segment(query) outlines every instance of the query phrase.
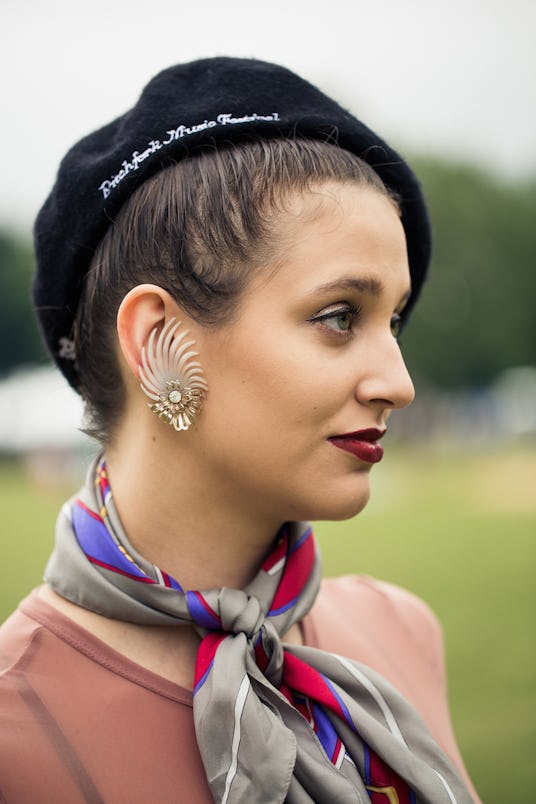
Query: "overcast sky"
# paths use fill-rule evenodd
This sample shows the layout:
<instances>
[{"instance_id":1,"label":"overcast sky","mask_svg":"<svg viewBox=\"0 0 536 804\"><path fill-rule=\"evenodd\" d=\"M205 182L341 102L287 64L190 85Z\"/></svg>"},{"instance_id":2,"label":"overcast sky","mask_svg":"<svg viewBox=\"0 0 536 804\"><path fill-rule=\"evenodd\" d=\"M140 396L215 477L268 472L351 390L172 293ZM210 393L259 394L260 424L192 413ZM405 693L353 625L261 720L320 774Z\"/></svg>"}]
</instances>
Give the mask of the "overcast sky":
<instances>
[{"instance_id":1,"label":"overcast sky","mask_svg":"<svg viewBox=\"0 0 536 804\"><path fill-rule=\"evenodd\" d=\"M336 0L325 2L306 0L136 0L0 0L0 73L2 77L0 143L2 166L0 185L0 224L13 223L27 230L53 182L58 162L73 141L121 113L134 103L142 87L160 69L181 61L219 54L257 57L287 65L329 93L399 149L452 155L488 166L508 176L536 175L536 46L536 2L529 0Z\"/></svg>"}]
</instances>

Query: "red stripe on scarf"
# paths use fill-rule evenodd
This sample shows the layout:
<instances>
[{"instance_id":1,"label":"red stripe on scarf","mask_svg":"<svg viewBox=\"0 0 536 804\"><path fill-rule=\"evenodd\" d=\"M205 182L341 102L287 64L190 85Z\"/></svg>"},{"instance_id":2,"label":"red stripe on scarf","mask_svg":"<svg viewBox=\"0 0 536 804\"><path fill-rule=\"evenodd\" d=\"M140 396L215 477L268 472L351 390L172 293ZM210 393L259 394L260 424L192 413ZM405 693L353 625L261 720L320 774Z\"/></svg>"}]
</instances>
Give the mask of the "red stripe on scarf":
<instances>
[{"instance_id":1,"label":"red stripe on scarf","mask_svg":"<svg viewBox=\"0 0 536 804\"><path fill-rule=\"evenodd\" d=\"M370 785L366 785L371 799L371 804L387 804L393 800L393 796L389 797L388 791L396 791L397 799L398 804L411 804L411 792L407 783L376 754L369 747L370 757ZM381 788L376 790L371 790L370 787Z\"/></svg>"},{"instance_id":2,"label":"red stripe on scarf","mask_svg":"<svg viewBox=\"0 0 536 804\"><path fill-rule=\"evenodd\" d=\"M88 554L85 554L90 562L106 569L113 572L134 580L138 582L150 584L156 584L156 581L146 576L142 577L127 572L104 562Z\"/></svg>"},{"instance_id":3,"label":"red stripe on scarf","mask_svg":"<svg viewBox=\"0 0 536 804\"><path fill-rule=\"evenodd\" d=\"M197 653L194 682L194 688L208 671L214 659L217 650L220 644L228 635L227 633L210 631L202 640Z\"/></svg>"},{"instance_id":4,"label":"red stripe on scarf","mask_svg":"<svg viewBox=\"0 0 536 804\"><path fill-rule=\"evenodd\" d=\"M288 557L284 573L273 599L271 606L271 610L277 610L284 607L289 603L299 597L310 576L313 566L315 558L315 552L314 541L311 531L299 547Z\"/></svg>"},{"instance_id":5,"label":"red stripe on scarf","mask_svg":"<svg viewBox=\"0 0 536 804\"><path fill-rule=\"evenodd\" d=\"M281 560L286 555L288 547L288 536L286 533L281 536L273 550L265 560L261 567L261 569L267 572Z\"/></svg>"},{"instance_id":6,"label":"red stripe on scarf","mask_svg":"<svg viewBox=\"0 0 536 804\"><path fill-rule=\"evenodd\" d=\"M347 719L339 703L319 672L293 655L285 651L284 656L284 665L283 674L284 680L292 689L309 697L329 709L346 723ZM352 723L347 724L352 727Z\"/></svg>"},{"instance_id":7,"label":"red stripe on scarf","mask_svg":"<svg viewBox=\"0 0 536 804\"><path fill-rule=\"evenodd\" d=\"M81 499L77 498L76 501L76 505L85 511L89 515L100 523L104 524L103 520L100 515L90 509Z\"/></svg>"}]
</instances>

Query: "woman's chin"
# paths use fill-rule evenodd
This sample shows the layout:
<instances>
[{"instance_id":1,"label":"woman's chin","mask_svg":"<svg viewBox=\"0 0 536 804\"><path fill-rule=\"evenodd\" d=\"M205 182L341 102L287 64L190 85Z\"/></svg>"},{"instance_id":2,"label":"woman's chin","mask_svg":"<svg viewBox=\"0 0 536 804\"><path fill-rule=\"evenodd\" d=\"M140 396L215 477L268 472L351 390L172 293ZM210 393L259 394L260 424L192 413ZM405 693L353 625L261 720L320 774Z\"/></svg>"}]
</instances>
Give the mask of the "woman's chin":
<instances>
[{"instance_id":1,"label":"woman's chin","mask_svg":"<svg viewBox=\"0 0 536 804\"><path fill-rule=\"evenodd\" d=\"M368 494L366 498L355 499L346 503L342 503L338 506L330 505L330 511L324 516L320 517L316 517L316 519L338 521L350 519L359 514L366 506L369 498Z\"/></svg>"},{"instance_id":2,"label":"woman's chin","mask_svg":"<svg viewBox=\"0 0 536 804\"><path fill-rule=\"evenodd\" d=\"M333 521L338 521L350 519L359 514L366 506L370 497L370 487L368 483L359 485L361 486L358 490L354 489L347 490L339 489L336 492L326 493L322 496L319 495L312 506L309 515L297 518L316 521L326 520Z\"/></svg>"}]
</instances>

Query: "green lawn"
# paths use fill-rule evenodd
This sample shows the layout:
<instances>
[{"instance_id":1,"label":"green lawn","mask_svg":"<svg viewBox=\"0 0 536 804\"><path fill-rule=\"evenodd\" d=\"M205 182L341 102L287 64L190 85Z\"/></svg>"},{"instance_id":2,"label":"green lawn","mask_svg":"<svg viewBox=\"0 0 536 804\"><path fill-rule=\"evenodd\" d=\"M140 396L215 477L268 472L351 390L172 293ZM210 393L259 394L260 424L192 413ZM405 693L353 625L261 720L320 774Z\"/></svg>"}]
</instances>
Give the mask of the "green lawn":
<instances>
[{"instance_id":1,"label":"green lawn","mask_svg":"<svg viewBox=\"0 0 536 804\"><path fill-rule=\"evenodd\" d=\"M470 772L485 804L527 804L536 800L535 723L535 656L534 623L536 608L536 498L534 482L536 475L536 450L505 448L484 454L457 453L434 454L400 449L376 469L372 504L356 519L342 523L317 525L327 575L356 572L374 575L410 588L429 602L442 620L447 643L451 706L456 733ZM0 467L0 502L2 509L2 566L0 574L0 621L6 616L25 592L39 582L52 542L52 530L57 511L68 492L35 490L21 471L7 465Z\"/></svg>"}]
</instances>

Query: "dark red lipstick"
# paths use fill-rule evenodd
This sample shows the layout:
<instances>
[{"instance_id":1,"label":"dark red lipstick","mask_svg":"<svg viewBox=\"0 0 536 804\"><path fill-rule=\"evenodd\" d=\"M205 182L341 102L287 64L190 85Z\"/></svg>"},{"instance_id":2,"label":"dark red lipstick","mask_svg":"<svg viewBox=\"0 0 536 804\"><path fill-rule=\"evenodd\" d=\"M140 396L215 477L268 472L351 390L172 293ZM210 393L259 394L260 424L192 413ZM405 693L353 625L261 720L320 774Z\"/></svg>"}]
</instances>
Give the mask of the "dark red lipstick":
<instances>
[{"instance_id":1,"label":"dark red lipstick","mask_svg":"<svg viewBox=\"0 0 536 804\"><path fill-rule=\"evenodd\" d=\"M383 436L386 431L375 428L369 428L354 432L330 437L329 441L337 447L352 454L360 460L369 463L377 463L382 459L384 451L382 446L377 443Z\"/></svg>"}]
</instances>

